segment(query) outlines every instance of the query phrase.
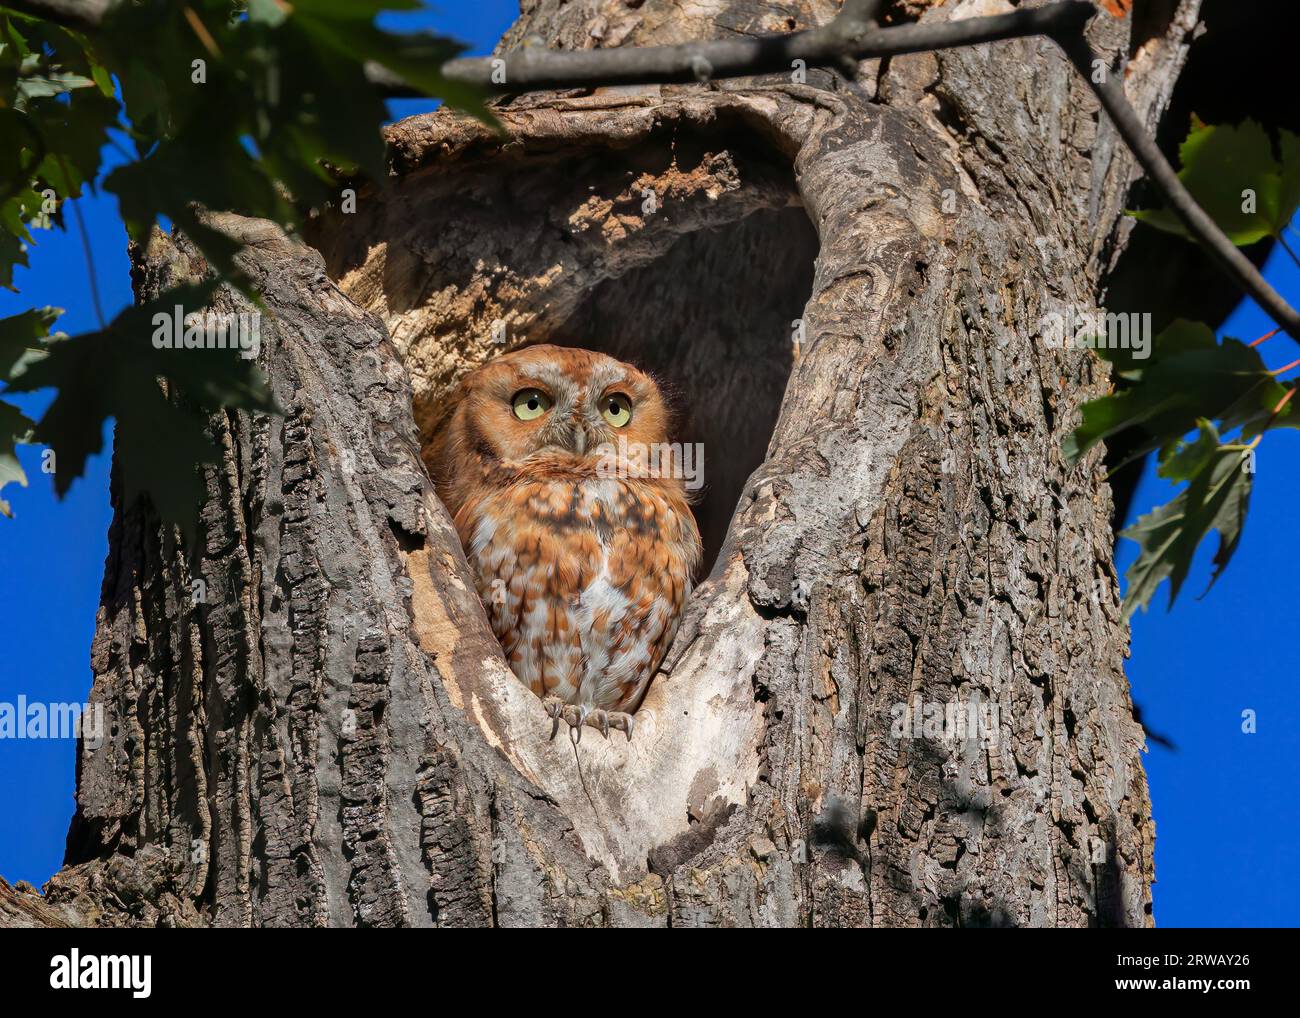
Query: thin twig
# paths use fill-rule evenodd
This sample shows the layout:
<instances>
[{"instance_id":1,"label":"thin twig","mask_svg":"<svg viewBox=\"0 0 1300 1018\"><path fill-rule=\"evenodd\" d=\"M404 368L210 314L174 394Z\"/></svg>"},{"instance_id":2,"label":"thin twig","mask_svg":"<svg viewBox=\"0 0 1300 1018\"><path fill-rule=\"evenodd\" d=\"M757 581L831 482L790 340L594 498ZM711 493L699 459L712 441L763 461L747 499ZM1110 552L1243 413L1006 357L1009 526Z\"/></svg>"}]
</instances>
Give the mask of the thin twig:
<instances>
[{"instance_id":1,"label":"thin twig","mask_svg":"<svg viewBox=\"0 0 1300 1018\"><path fill-rule=\"evenodd\" d=\"M101 303L93 254L88 232L78 203L79 199L70 196L64 200L72 203L74 216L76 220L87 268L89 288L91 293L92 303L101 331L106 330L107 326ZM56 158L62 171L64 183L71 185L71 179L63 154L56 154ZM82 192L83 197L86 189L83 185Z\"/></svg>"},{"instance_id":2,"label":"thin twig","mask_svg":"<svg viewBox=\"0 0 1300 1018\"><path fill-rule=\"evenodd\" d=\"M78 203L79 199L70 199L80 236L87 268L89 286L93 306L101 331L106 330L107 326L101 302L92 250L87 229Z\"/></svg>"},{"instance_id":3,"label":"thin twig","mask_svg":"<svg viewBox=\"0 0 1300 1018\"><path fill-rule=\"evenodd\" d=\"M1297 388L1293 386L1281 397L1272 410L1268 419L1245 451L1253 450L1261 442L1264 432L1271 428L1273 423L1295 394Z\"/></svg>"},{"instance_id":4,"label":"thin twig","mask_svg":"<svg viewBox=\"0 0 1300 1018\"><path fill-rule=\"evenodd\" d=\"M182 7L182 13L191 29L205 49L215 59L220 59L221 55L220 50L215 40L199 16L188 4Z\"/></svg>"},{"instance_id":5,"label":"thin twig","mask_svg":"<svg viewBox=\"0 0 1300 1018\"><path fill-rule=\"evenodd\" d=\"M1282 331L1280 328L1275 328L1247 345L1251 347L1255 347L1272 338Z\"/></svg>"},{"instance_id":6,"label":"thin twig","mask_svg":"<svg viewBox=\"0 0 1300 1018\"><path fill-rule=\"evenodd\" d=\"M1277 235L1277 239L1279 243L1284 250L1299 267L1300 265L1300 258L1292 247L1287 242L1281 231Z\"/></svg>"}]
</instances>

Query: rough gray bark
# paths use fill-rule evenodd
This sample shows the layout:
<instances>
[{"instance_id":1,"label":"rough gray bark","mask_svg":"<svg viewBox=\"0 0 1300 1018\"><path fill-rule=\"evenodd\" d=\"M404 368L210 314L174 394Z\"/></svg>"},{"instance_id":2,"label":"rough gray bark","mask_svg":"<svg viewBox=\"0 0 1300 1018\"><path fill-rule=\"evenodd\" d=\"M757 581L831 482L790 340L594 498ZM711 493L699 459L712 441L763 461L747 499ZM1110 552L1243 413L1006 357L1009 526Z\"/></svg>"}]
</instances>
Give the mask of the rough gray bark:
<instances>
[{"instance_id":1,"label":"rough gray bark","mask_svg":"<svg viewBox=\"0 0 1300 1018\"><path fill-rule=\"evenodd\" d=\"M66 867L47 886L47 904L92 923L208 925L1150 925L1153 827L1122 661L1125 655L1101 457L1069 468L1058 451L1080 403L1106 387L1105 368L1090 352L1052 349L1037 335L1039 316L1064 304L1093 306L1133 169L1087 91L1048 42L1025 41L862 66L856 84L812 70L805 85L775 80L517 98L498 109L508 139L444 112L391 128L393 178L384 190L362 192L357 215L322 217L305 247L261 222L215 217L248 245L243 262L266 296L263 361L286 417L214 419L224 461L208 473L201 553L190 561L141 506L117 506L94 652L95 700L105 703L112 738L79 758L78 807ZM704 524L715 560L639 716L636 741L552 742L538 701L507 672L420 459L451 383L495 351L498 321L510 346L547 338L607 349L667 375L686 411L686 437L706 442ZM536 35L554 46L633 45L808 26L834 16L836 3L540 2L528 8L502 45ZM1098 20L1092 41L1122 66L1135 105L1154 122L1176 78L1198 3L1183 0L1130 60L1127 21ZM997 705L995 739L906 739L891 734L892 710L916 699ZM141 295L206 271L183 239L159 237L136 258ZM996 0L896 5L930 19L1005 10ZM192 580L203 578L207 602L191 605Z\"/></svg>"}]
</instances>

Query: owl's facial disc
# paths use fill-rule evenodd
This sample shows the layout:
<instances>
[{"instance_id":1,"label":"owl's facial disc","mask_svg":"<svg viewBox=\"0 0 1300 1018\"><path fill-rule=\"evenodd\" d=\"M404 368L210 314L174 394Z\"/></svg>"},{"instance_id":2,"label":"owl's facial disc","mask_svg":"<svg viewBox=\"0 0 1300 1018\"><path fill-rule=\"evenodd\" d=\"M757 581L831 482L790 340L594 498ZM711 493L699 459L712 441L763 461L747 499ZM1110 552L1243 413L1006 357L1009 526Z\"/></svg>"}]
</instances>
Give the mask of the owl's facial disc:
<instances>
[{"instance_id":1,"label":"owl's facial disc","mask_svg":"<svg viewBox=\"0 0 1300 1018\"><path fill-rule=\"evenodd\" d=\"M614 389L615 384L622 384L621 374L606 370L598 380L579 380L566 377L547 378L543 367L537 371L537 384L530 385L525 378L509 400L511 411L516 420L528 426L529 444L533 452L560 451L582 458L601 444L610 440L614 429L624 428L632 420L633 400L625 393Z\"/></svg>"},{"instance_id":2,"label":"owl's facial disc","mask_svg":"<svg viewBox=\"0 0 1300 1018\"><path fill-rule=\"evenodd\" d=\"M591 351L538 345L501 356L471 377L468 394L459 410L462 419L473 424L477 441L471 446L481 453L523 469L542 460L557 458L575 466L577 462L595 467L602 461L604 448L625 439L629 446L667 441L667 416L655 382L635 367Z\"/></svg>"}]
</instances>

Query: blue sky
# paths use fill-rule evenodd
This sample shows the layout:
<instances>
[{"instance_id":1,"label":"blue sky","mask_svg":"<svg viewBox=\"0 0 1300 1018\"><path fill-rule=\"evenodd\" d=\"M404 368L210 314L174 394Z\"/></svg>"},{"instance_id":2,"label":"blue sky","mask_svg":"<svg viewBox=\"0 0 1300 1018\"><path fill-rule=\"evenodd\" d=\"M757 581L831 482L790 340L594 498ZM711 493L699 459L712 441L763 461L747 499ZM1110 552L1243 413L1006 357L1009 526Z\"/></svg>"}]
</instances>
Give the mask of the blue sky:
<instances>
[{"instance_id":1,"label":"blue sky","mask_svg":"<svg viewBox=\"0 0 1300 1018\"><path fill-rule=\"evenodd\" d=\"M1214 540L1200 550L1193 574L1173 612L1165 612L1163 587L1152 610L1135 618L1128 674L1149 726L1177 741L1175 753L1154 745L1146 758L1157 829L1155 913L1159 926L1292 926L1300 919L1300 882L1295 881L1294 860L1300 837L1300 784L1294 775L1300 748L1300 714L1295 697L1294 614L1300 599L1290 515L1291 497L1300 468L1300 433L1270 434L1260 446L1249 518L1235 559L1219 582L1201 601ZM5 636L0 662L0 702L14 702L20 694L43 701L83 702L90 686L89 652L108 542L108 455L93 457L65 500L58 502L32 448L21 451L31 486L5 489L18 518L0 521L0 610ZM0 877L41 884L59 867L74 803L74 746L59 740L0 740ZM58 326L71 334L97 327L88 296L88 272L72 217L68 233L41 233L30 271L18 270L19 296L0 291L0 317L44 303L68 308ZM131 300L124 234L113 199L94 195L81 202L106 315L111 317ZM516 15L513 0L493 0L387 19L389 27L429 27L471 44L471 53L486 53ZM1278 248L1266 267L1266 275L1293 304L1300 300L1300 269ZM1254 340L1272 327L1258 309L1247 302L1238 308L1219 333ZM1173 489L1148 467L1134 502L1134 512L1143 513L1171 497ZM1270 366L1296 358L1296 345L1281 335L1261 347ZM429 109L429 103L413 100L392 103L394 117ZM20 400L31 417L38 414L50 397L39 394ZM1131 542L1121 542L1119 568L1125 570L1136 553ZM1242 710L1256 711L1257 733L1241 731Z\"/></svg>"}]
</instances>

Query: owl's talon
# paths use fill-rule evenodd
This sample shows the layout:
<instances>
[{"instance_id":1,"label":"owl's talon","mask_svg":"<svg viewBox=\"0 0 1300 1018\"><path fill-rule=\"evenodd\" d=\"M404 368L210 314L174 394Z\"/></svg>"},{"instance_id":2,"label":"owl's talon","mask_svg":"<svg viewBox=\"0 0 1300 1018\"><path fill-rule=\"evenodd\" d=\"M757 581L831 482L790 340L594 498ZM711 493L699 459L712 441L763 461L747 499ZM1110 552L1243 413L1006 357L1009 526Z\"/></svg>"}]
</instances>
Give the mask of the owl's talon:
<instances>
[{"instance_id":1,"label":"owl's talon","mask_svg":"<svg viewBox=\"0 0 1300 1018\"><path fill-rule=\"evenodd\" d=\"M611 712L609 715L609 726L616 729L625 731L628 743L632 740L635 722L632 715L621 712Z\"/></svg>"},{"instance_id":2,"label":"owl's talon","mask_svg":"<svg viewBox=\"0 0 1300 1018\"><path fill-rule=\"evenodd\" d=\"M550 740L554 740L558 732L560 720L564 712L565 704L563 700L556 696L548 696L543 701L544 712L552 718L553 723Z\"/></svg>"},{"instance_id":3,"label":"owl's talon","mask_svg":"<svg viewBox=\"0 0 1300 1018\"><path fill-rule=\"evenodd\" d=\"M574 740L575 744L581 742L582 734L582 729L586 724L591 713L591 708L586 704L582 704L577 709L577 721L573 725Z\"/></svg>"},{"instance_id":4,"label":"owl's talon","mask_svg":"<svg viewBox=\"0 0 1300 1018\"><path fill-rule=\"evenodd\" d=\"M583 726L595 727L608 740L611 728L624 731L630 743L633 734L634 720L632 716L619 711L608 711L586 705L569 704L553 694L543 699L544 712L552 719L551 741L556 737L562 719L569 727L570 739L575 746L581 742Z\"/></svg>"}]
</instances>

